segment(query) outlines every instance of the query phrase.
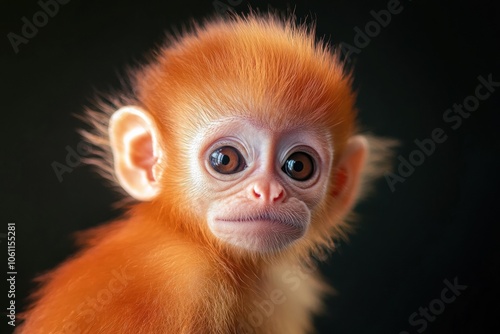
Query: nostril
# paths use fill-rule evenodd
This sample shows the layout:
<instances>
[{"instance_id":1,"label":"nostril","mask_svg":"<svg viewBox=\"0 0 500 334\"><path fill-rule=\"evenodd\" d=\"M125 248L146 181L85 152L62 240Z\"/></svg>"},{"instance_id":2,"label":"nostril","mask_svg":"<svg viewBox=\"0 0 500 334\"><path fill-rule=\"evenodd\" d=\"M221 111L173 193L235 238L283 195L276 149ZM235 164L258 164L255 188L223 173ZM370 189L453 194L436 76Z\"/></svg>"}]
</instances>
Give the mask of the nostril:
<instances>
[{"instance_id":1,"label":"nostril","mask_svg":"<svg viewBox=\"0 0 500 334\"><path fill-rule=\"evenodd\" d=\"M260 192L259 194L254 188L253 190L254 195L256 198L260 198L261 196Z\"/></svg>"},{"instance_id":2,"label":"nostril","mask_svg":"<svg viewBox=\"0 0 500 334\"><path fill-rule=\"evenodd\" d=\"M278 195L279 196L276 196L273 200L273 201L277 201L283 198L284 194L284 193L283 189Z\"/></svg>"}]
</instances>

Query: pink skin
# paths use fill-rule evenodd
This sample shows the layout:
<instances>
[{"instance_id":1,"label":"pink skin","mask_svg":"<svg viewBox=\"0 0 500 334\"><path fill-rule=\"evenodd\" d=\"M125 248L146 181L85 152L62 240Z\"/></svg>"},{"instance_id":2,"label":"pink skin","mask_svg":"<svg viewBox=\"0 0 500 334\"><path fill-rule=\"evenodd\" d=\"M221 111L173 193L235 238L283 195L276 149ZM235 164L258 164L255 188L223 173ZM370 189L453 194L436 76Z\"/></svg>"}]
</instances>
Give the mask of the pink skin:
<instances>
[{"instance_id":1,"label":"pink skin","mask_svg":"<svg viewBox=\"0 0 500 334\"><path fill-rule=\"evenodd\" d=\"M260 125L250 124L241 119L227 119L223 121L211 124L199 132L200 136L192 144L193 149L200 153L191 155L199 159L192 163L192 176L202 188L193 189L193 193L202 195L197 201L200 205L201 214L208 216L208 226L216 237L236 247L258 252L272 252L286 247L306 234L310 223L311 211L325 194L332 154L329 142L326 137L311 129L297 129L281 131L272 130ZM227 175L218 173L209 165L207 157L215 149L226 144L239 150L247 166L243 171ZM315 171L313 177L306 181L293 180L280 169L288 156L297 151L304 151L313 156L315 163Z\"/></svg>"}]
</instances>

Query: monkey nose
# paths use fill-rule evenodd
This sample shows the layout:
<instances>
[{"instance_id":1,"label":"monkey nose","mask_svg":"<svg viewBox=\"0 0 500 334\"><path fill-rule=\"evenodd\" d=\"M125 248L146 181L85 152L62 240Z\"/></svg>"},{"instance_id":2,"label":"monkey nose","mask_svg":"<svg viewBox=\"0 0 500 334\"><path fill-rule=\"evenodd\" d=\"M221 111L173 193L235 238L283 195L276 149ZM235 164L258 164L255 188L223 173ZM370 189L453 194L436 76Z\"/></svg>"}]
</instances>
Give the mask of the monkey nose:
<instances>
[{"instance_id":1,"label":"monkey nose","mask_svg":"<svg viewBox=\"0 0 500 334\"><path fill-rule=\"evenodd\" d=\"M282 186L277 181L273 180L269 181L270 180L261 180L254 183L251 187L250 195L253 200L261 201L268 203L275 203L283 201L285 196L285 192Z\"/></svg>"}]
</instances>

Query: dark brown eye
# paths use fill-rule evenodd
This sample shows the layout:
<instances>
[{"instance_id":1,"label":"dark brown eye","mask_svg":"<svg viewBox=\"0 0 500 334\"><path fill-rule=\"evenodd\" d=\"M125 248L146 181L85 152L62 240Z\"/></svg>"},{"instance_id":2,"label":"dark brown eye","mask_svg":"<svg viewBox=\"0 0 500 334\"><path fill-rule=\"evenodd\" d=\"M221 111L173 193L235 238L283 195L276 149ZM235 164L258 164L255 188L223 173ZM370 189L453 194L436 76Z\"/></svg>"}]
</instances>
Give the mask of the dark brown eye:
<instances>
[{"instance_id":1,"label":"dark brown eye","mask_svg":"<svg viewBox=\"0 0 500 334\"><path fill-rule=\"evenodd\" d=\"M217 172L223 174L233 174L242 171L246 167L245 162L240 152L236 148L229 146L224 146L217 149L211 153L209 158L211 167Z\"/></svg>"},{"instance_id":2,"label":"dark brown eye","mask_svg":"<svg viewBox=\"0 0 500 334\"><path fill-rule=\"evenodd\" d=\"M314 172L314 165L313 160L311 156L303 152L296 152L289 156L283 165L282 170L290 177L295 180L300 181L305 181L311 178Z\"/></svg>"}]
</instances>

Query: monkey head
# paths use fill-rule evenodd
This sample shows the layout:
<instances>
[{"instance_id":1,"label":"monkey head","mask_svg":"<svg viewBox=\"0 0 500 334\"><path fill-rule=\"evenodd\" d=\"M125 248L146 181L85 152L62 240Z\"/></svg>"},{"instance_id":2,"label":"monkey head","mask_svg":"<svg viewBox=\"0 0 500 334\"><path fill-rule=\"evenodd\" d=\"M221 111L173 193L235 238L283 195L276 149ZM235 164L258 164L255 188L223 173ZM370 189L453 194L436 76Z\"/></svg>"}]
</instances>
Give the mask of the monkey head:
<instances>
[{"instance_id":1,"label":"monkey head","mask_svg":"<svg viewBox=\"0 0 500 334\"><path fill-rule=\"evenodd\" d=\"M352 81L337 54L315 39L312 29L275 18L265 19L251 16L246 18L235 18L230 24L213 21L171 42L157 52L156 60L135 73L133 80L136 94L134 104L118 107L109 119L109 135L115 176L121 186L136 200L160 204L155 206L176 214L163 223L202 234L214 244L256 254L268 254L295 247L306 247L326 243L342 225L342 221L356 200L367 149L367 140L356 133L355 95L352 89Z\"/></svg>"}]
</instances>

